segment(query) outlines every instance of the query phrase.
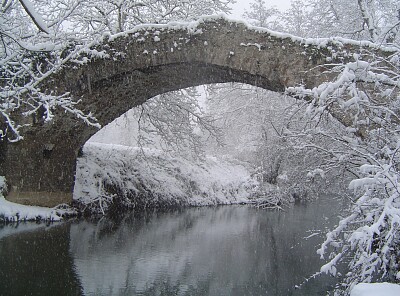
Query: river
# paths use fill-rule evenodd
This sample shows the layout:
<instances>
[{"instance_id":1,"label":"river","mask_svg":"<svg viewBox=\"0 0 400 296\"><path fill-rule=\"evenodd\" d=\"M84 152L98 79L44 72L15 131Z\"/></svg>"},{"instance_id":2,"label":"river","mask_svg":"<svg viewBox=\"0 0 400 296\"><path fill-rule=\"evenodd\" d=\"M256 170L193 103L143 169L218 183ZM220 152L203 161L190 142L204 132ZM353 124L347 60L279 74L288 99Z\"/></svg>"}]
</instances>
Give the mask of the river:
<instances>
[{"instance_id":1,"label":"river","mask_svg":"<svg viewBox=\"0 0 400 296\"><path fill-rule=\"evenodd\" d=\"M315 273L323 262L315 252L326 230L336 224L344 202L337 199L326 197L314 202L295 205L283 212L262 210L247 206L229 206L190 208L179 210L126 215L118 219L82 220L51 224L20 223L0 226L0 295L324 295L336 283L333 278L322 276L305 283L298 290L294 287L304 282L305 278Z\"/></svg>"}]
</instances>

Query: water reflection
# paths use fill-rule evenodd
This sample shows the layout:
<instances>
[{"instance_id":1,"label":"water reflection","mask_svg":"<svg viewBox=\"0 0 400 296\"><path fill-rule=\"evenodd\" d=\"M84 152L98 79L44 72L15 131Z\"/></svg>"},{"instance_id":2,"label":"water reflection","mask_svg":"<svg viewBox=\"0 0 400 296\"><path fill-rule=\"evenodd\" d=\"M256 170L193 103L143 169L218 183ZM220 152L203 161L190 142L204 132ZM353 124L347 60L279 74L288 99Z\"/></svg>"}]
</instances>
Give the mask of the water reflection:
<instances>
[{"instance_id":1,"label":"water reflection","mask_svg":"<svg viewBox=\"0 0 400 296\"><path fill-rule=\"evenodd\" d=\"M70 230L69 225L65 224L48 226L44 225L37 225L32 223L18 225L14 224L0 227L0 295L82 295L82 288L74 270L73 259L69 252L69 236Z\"/></svg>"},{"instance_id":2,"label":"water reflection","mask_svg":"<svg viewBox=\"0 0 400 296\"><path fill-rule=\"evenodd\" d=\"M298 205L284 212L268 212L250 207L230 206L211 208L195 208L178 211L125 216L117 221L106 219L94 222L84 221L55 224L51 226L30 224L0 226L0 295L324 295L334 282L328 277L313 280L297 290L293 288L316 271L321 263L315 252L321 237L313 234L336 222L334 218L339 211L340 203L325 199L308 205Z\"/></svg>"},{"instance_id":3,"label":"water reflection","mask_svg":"<svg viewBox=\"0 0 400 296\"><path fill-rule=\"evenodd\" d=\"M117 222L103 220L96 223L86 222L71 225L71 237L70 249L85 295L320 295L330 288L331 281L325 277L304 286L299 290L295 290L294 286L302 282L304 277L314 273L321 263L315 252L315 245L322 239L315 235L307 240L302 239L309 234L308 229L320 230L328 221L324 214L332 210L329 206L325 209L324 203L307 206L298 206L284 213L262 211L249 207L228 207L187 209L181 212L155 213L140 217L128 216Z\"/></svg>"}]
</instances>

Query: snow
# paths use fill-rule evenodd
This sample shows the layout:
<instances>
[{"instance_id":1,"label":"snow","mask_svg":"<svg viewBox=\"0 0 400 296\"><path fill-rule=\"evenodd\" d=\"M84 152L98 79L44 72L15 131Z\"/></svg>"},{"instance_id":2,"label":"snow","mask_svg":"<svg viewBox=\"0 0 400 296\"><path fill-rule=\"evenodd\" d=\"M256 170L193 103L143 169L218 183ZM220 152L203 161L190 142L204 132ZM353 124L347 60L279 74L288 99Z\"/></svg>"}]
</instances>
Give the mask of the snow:
<instances>
[{"instance_id":1,"label":"snow","mask_svg":"<svg viewBox=\"0 0 400 296\"><path fill-rule=\"evenodd\" d=\"M7 190L6 182L5 177L1 176L0 177L0 194L1 196L2 192Z\"/></svg>"},{"instance_id":2,"label":"snow","mask_svg":"<svg viewBox=\"0 0 400 296\"><path fill-rule=\"evenodd\" d=\"M203 34L202 28L200 26L206 23L218 21L225 21L235 26L244 25L247 30L259 33L267 33L271 39L272 37L284 40L288 39L293 42L299 43L306 47L313 45L322 48L327 48L331 50L333 54L337 54L332 50L331 46L334 45L342 48L346 45L352 45L362 47L372 48L390 52L397 51L395 47L382 46L381 44L376 44L369 41L358 41L341 37L319 38L304 38L285 33L275 31L262 27L257 27L252 25L241 19L236 19L229 17L225 14L221 13L221 14L201 16L195 21L186 22L184 21L178 22L176 21L165 24L141 24L130 30L107 37L109 41L122 37L123 38L130 35L137 39L137 41L144 41L142 37L138 38L142 32L145 36L151 31L155 32L185 30L191 36ZM241 46L247 46L252 45L261 48L261 45L257 44L248 44L242 43ZM159 38L154 38L155 42L159 41Z\"/></svg>"},{"instance_id":3,"label":"snow","mask_svg":"<svg viewBox=\"0 0 400 296\"><path fill-rule=\"evenodd\" d=\"M355 286L351 291L350 296L396 296L400 295L400 285L387 283L360 283Z\"/></svg>"},{"instance_id":4,"label":"snow","mask_svg":"<svg viewBox=\"0 0 400 296\"><path fill-rule=\"evenodd\" d=\"M64 215L69 214L75 214L74 211L67 208L63 209L62 207L48 208L44 207L28 206L15 203L8 201L0 194L0 221L13 221L11 222L34 220L58 221L62 220Z\"/></svg>"},{"instance_id":5,"label":"snow","mask_svg":"<svg viewBox=\"0 0 400 296\"><path fill-rule=\"evenodd\" d=\"M88 142L83 149L83 156L78 159L77 165L76 182L74 190L74 199L85 205L99 204L99 212L105 212L109 203L114 202L113 198L118 198L120 202L126 202L135 204L138 200L147 204L178 204L196 206L245 203L249 202L252 185L249 172L242 165L234 165L226 161L211 157L206 157L204 161L198 161L188 160L182 157L171 155L158 149L133 147L111 144ZM123 197L110 194L103 186L117 187Z\"/></svg>"},{"instance_id":6,"label":"snow","mask_svg":"<svg viewBox=\"0 0 400 296\"><path fill-rule=\"evenodd\" d=\"M246 47L253 46L257 47L260 52L262 47L260 44L256 43L248 43L244 44L246 43L242 43L239 45Z\"/></svg>"},{"instance_id":7,"label":"snow","mask_svg":"<svg viewBox=\"0 0 400 296\"><path fill-rule=\"evenodd\" d=\"M15 203L8 201L4 198L3 193L7 190L6 181L4 177L0 175L0 222L3 221L13 222L34 220L36 221L40 220L51 221L58 221L62 220L64 215L74 215L77 213L68 206L63 204L53 208L40 207L32 206L28 206Z\"/></svg>"},{"instance_id":8,"label":"snow","mask_svg":"<svg viewBox=\"0 0 400 296\"><path fill-rule=\"evenodd\" d=\"M46 23L45 23L40 14L38 14L34 8L33 4L28 0L20 0L20 2L23 6L25 10L30 16L39 29L44 32L48 34L49 32L49 30Z\"/></svg>"}]
</instances>

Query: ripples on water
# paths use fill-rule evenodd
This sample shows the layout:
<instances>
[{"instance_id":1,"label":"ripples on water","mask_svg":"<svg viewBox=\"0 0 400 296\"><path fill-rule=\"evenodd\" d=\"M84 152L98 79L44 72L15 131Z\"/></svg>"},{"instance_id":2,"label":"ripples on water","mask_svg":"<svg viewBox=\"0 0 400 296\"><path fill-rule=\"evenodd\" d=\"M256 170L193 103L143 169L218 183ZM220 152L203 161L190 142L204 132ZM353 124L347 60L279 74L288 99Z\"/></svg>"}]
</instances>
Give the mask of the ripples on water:
<instances>
[{"instance_id":1,"label":"ripples on water","mask_svg":"<svg viewBox=\"0 0 400 296\"><path fill-rule=\"evenodd\" d=\"M317 246L322 240L320 233L337 222L337 215L341 206L340 202L326 198L317 202L295 206L284 212L265 211L246 206L229 206L206 208L193 208L176 211L149 213L138 215L127 215L117 221L104 218L95 222L87 221L71 222L49 226L30 224L10 225L0 228L0 295L325 295L335 282L327 276L305 283L300 290L294 286L303 282L305 278L317 271L322 262L316 253Z\"/></svg>"}]
</instances>

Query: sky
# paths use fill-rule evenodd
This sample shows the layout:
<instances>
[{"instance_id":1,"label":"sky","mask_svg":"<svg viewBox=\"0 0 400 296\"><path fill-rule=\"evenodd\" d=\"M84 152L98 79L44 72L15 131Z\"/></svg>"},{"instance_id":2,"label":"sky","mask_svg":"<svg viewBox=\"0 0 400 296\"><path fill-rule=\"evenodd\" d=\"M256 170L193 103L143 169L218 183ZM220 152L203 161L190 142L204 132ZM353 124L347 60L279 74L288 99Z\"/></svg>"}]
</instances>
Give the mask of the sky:
<instances>
[{"instance_id":1,"label":"sky","mask_svg":"<svg viewBox=\"0 0 400 296\"><path fill-rule=\"evenodd\" d=\"M234 5L233 6L232 16L236 18L241 18L242 15L245 9L249 9L250 8L250 4L253 0L236 0L236 4ZM282 11L289 8L291 0L265 0L267 7L277 6L275 7Z\"/></svg>"}]
</instances>

